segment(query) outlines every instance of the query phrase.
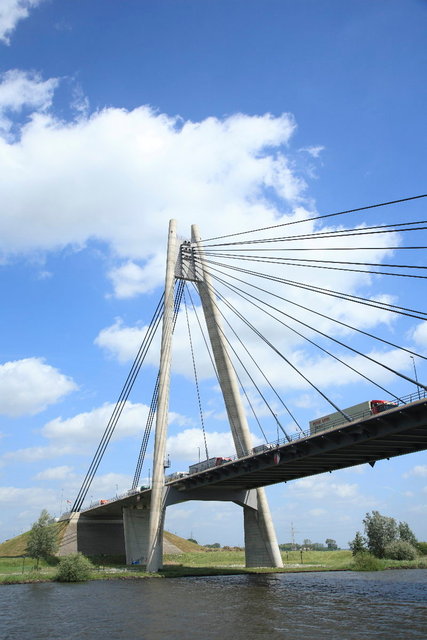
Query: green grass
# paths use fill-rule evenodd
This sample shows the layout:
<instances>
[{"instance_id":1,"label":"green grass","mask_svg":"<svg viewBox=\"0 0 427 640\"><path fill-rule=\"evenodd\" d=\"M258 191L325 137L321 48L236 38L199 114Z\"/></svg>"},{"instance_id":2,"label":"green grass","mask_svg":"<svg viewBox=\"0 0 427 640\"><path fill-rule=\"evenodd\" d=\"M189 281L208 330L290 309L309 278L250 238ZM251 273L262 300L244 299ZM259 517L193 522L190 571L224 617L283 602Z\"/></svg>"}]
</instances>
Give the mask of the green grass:
<instances>
[{"instance_id":1,"label":"green grass","mask_svg":"<svg viewBox=\"0 0 427 640\"><path fill-rule=\"evenodd\" d=\"M308 551L302 553L298 551L282 553L284 569L264 568L245 568L244 551L217 549L206 549L185 540L187 552L165 555L165 566L159 573L149 574L140 566L127 567L123 563L123 559L110 557L91 558L95 566L90 579L139 579L151 577L162 578L193 576L230 575L248 573L260 573L318 571L357 570L350 550L329 551ZM4 554L5 542L0 548L0 584L51 581L55 579L57 568L55 559L51 563L41 560L39 570L35 571L35 561L29 558L16 557ZM397 568L427 568L427 556L419 556L415 561L378 560L379 570ZM24 548L25 534L14 539L14 544L7 547L8 552L16 552ZM167 533L171 542L182 544L182 539Z\"/></svg>"},{"instance_id":2,"label":"green grass","mask_svg":"<svg viewBox=\"0 0 427 640\"><path fill-rule=\"evenodd\" d=\"M8 540L0 544L0 558L7 557L16 557L25 555L29 533L29 531ZM48 526L56 528L58 543L60 542L64 533L67 523L66 521L61 521Z\"/></svg>"},{"instance_id":3,"label":"green grass","mask_svg":"<svg viewBox=\"0 0 427 640\"><path fill-rule=\"evenodd\" d=\"M340 551L321 551L303 552L302 555L299 551L287 552L283 552L282 555L285 567L289 570L294 569L305 570L326 569L330 570L349 569L352 559L351 551L345 550ZM244 568L245 562L245 558L244 551L228 551L220 549L216 549L201 553L186 553L165 555L165 565L180 565L188 567L210 568L216 568L227 567L231 569Z\"/></svg>"}]
</instances>

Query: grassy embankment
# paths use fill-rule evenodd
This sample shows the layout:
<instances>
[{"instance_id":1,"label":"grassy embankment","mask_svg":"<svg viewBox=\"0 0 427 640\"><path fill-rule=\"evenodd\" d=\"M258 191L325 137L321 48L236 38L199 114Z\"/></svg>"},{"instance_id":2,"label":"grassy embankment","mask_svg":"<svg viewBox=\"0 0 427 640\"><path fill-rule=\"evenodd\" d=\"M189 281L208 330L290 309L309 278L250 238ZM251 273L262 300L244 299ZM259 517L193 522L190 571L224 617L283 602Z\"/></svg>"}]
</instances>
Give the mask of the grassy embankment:
<instances>
[{"instance_id":1,"label":"grassy embankment","mask_svg":"<svg viewBox=\"0 0 427 640\"><path fill-rule=\"evenodd\" d=\"M244 567L244 551L205 548L173 535L165 532L170 542L182 549L182 553L165 555L165 568L157 574L148 574L140 567L127 567L112 558L94 559L95 567L91 578L95 579L165 577L225 575L248 573L258 573L349 570L353 569L353 559L349 550L330 551L311 551L303 552L302 557L299 551L282 553L285 567L281 569L258 568L248 569ZM53 580L57 570L57 560L53 558L51 564L40 560L40 571L34 571L34 560L20 557L25 554L27 534L23 534L0 545L0 584L32 582ZM410 562L380 560L380 569L399 568L427 568L427 556L420 556L417 560Z\"/></svg>"}]
</instances>

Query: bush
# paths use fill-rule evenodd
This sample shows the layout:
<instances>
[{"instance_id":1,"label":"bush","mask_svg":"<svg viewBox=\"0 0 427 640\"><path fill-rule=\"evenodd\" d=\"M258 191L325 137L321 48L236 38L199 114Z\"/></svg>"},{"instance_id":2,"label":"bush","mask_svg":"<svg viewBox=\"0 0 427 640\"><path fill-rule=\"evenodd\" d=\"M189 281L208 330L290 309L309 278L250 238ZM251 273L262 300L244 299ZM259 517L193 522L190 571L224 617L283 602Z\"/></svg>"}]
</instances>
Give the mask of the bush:
<instances>
[{"instance_id":1,"label":"bush","mask_svg":"<svg viewBox=\"0 0 427 640\"><path fill-rule=\"evenodd\" d=\"M94 568L91 562L81 553L75 553L61 558L59 565L58 571L56 576L56 580L62 582L80 582L88 580L91 576L91 573Z\"/></svg>"},{"instance_id":2,"label":"bush","mask_svg":"<svg viewBox=\"0 0 427 640\"><path fill-rule=\"evenodd\" d=\"M427 542L418 542L416 546L416 547L418 551L421 555L427 555Z\"/></svg>"},{"instance_id":3,"label":"bush","mask_svg":"<svg viewBox=\"0 0 427 640\"><path fill-rule=\"evenodd\" d=\"M389 559L400 560L414 560L417 556L417 549L411 544L405 540L395 540L386 546L384 552L384 556Z\"/></svg>"},{"instance_id":4,"label":"bush","mask_svg":"<svg viewBox=\"0 0 427 640\"><path fill-rule=\"evenodd\" d=\"M352 569L356 571L377 571L382 569L382 564L378 558L368 552L360 552L354 555L354 556Z\"/></svg>"}]
</instances>

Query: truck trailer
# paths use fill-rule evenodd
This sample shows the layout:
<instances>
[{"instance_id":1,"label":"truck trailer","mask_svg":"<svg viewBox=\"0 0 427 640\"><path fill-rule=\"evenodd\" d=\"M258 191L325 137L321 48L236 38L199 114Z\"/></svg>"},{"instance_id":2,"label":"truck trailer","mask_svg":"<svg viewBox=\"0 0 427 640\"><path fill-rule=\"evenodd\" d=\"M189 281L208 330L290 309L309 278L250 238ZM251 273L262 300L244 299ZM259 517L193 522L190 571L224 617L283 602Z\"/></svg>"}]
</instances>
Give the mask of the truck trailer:
<instances>
[{"instance_id":1,"label":"truck trailer","mask_svg":"<svg viewBox=\"0 0 427 640\"><path fill-rule=\"evenodd\" d=\"M369 400L349 407L342 410L352 421L365 418L396 407L399 406L397 402L381 400ZM349 421L339 412L335 412L313 420L309 422L310 436L318 432L344 424L348 424Z\"/></svg>"},{"instance_id":2,"label":"truck trailer","mask_svg":"<svg viewBox=\"0 0 427 640\"><path fill-rule=\"evenodd\" d=\"M215 457L199 462L189 466L189 473L190 475L213 467L218 466L230 461L232 458L218 457Z\"/></svg>"}]
</instances>

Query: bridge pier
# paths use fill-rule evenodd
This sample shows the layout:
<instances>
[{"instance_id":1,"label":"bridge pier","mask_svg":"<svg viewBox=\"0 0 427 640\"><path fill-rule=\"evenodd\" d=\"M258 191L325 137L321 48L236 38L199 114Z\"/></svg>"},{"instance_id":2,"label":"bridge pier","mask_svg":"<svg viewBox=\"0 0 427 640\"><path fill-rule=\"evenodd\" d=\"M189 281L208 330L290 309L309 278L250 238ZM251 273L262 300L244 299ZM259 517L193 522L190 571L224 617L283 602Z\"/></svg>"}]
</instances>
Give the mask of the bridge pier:
<instances>
[{"instance_id":1,"label":"bridge pier","mask_svg":"<svg viewBox=\"0 0 427 640\"><path fill-rule=\"evenodd\" d=\"M123 524L126 558L126 564L130 565L135 563L147 565L147 554L149 539L149 527L150 509L145 505L139 505L135 507L124 507L122 512L123 514Z\"/></svg>"},{"instance_id":2,"label":"bridge pier","mask_svg":"<svg viewBox=\"0 0 427 640\"><path fill-rule=\"evenodd\" d=\"M277 541L273 523L265 494L264 488L259 488L253 491L256 496L256 509L249 506L244 506L244 529L245 551L245 563L247 567L282 567L283 563Z\"/></svg>"}]
</instances>

